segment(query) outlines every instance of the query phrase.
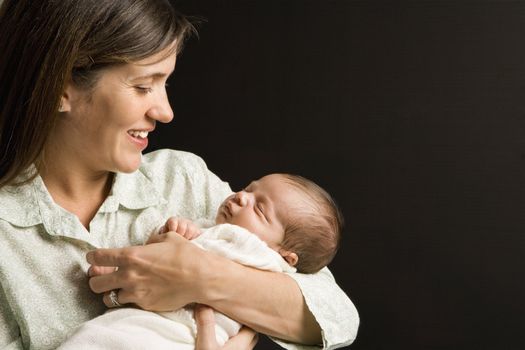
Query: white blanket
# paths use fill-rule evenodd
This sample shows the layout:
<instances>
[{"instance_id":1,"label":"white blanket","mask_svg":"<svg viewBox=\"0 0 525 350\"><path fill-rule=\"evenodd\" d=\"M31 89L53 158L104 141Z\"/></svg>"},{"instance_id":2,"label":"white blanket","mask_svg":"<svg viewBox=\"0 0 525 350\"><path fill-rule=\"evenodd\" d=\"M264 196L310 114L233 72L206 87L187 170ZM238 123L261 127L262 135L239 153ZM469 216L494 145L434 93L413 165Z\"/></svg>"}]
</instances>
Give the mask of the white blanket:
<instances>
[{"instance_id":1,"label":"white blanket","mask_svg":"<svg viewBox=\"0 0 525 350\"><path fill-rule=\"evenodd\" d=\"M69 339L57 349L63 350L102 349L122 350L145 349L194 349L197 330L193 315L193 309L190 305L186 307L172 312L156 313L134 308L123 308L113 309L98 317L81 325ZM281 272L294 272L295 268L289 266L283 258L255 235L241 227L228 224L220 224L207 229L197 238L192 241L201 248L231 259L242 264L260 269ZM215 312L217 342L222 345L232 336L238 333L241 325L237 322L220 313Z\"/></svg>"}]
</instances>

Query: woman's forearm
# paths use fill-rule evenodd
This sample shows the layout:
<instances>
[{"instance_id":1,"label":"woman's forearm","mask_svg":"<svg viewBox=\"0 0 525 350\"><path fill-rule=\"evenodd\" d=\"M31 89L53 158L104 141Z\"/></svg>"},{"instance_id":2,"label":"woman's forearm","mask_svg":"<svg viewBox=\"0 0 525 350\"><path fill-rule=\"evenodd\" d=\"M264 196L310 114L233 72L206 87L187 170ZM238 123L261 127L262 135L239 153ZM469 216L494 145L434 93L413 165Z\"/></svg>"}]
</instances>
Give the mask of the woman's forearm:
<instances>
[{"instance_id":1,"label":"woman's forearm","mask_svg":"<svg viewBox=\"0 0 525 350\"><path fill-rule=\"evenodd\" d=\"M313 315L309 310L305 302L300 289L296 282L286 274L264 271L244 266L218 256L212 256L207 275L205 291L200 302L208 305L259 332L285 340L298 343L309 344L321 344L321 330Z\"/></svg>"},{"instance_id":2,"label":"woman's forearm","mask_svg":"<svg viewBox=\"0 0 525 350\"><path fill-rule=\"evenodd\" d=\"M210 252L204 251L174 232L168 232L165 234L152 236L147 245L114 249L98 249L87 254L87 261L94 266L93 271L98 270L103 266L118 266L119 270L108 274L91 274L90 287L95 293L107 293L114 289L119 289L118 299L122 304L133 303L144 309L154 311L165 311L174 310L193 302L208 305L259 332L285 340L306 344L321 344L320 328L304 301L300 288L292 278L283 273L269 272L247 267ZM111 306L109 299L103 298L106 305Z\"/></svg>"}]
</instances>

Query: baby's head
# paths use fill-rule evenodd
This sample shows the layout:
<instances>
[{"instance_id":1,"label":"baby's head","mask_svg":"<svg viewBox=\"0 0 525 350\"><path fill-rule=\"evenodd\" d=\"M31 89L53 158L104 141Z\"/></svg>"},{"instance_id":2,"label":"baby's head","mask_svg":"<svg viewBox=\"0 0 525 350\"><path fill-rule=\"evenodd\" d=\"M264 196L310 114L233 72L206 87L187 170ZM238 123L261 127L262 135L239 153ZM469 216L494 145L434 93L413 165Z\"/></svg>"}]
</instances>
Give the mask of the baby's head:
<instances>
[{"instance_id":1,"label":"baby's head","mask_svg":"<svg viewBox=\"0 0 525 350\"><path fill-rule=\"evenodd\" d=\"M245 228L255 234L281 255L291 265L296 267L299 272L308 273L316 272L329 263L334 257L338 247L343 220L342 215L330 195L320 187L311 181L297 175L283 174L271 174L251 183L244 189L228 197L220 206L216 219L217 224L226 223L234 224Z\"/></svg>"}]
</instances>

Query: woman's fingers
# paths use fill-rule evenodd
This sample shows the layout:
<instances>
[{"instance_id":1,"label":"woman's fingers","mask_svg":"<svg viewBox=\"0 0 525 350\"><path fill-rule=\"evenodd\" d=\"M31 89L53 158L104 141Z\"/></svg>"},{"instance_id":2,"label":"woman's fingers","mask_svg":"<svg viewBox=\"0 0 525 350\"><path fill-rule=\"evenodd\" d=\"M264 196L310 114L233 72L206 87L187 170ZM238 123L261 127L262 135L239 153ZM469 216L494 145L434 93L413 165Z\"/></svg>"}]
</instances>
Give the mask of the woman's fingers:
<instances>
[{"instance_id":1,"label":"woman's fingers","mask_svg":"<svg viewBox=\"0 0 525 350\"><path fill-rule=\"evenodd\" d=\"M90 266L90 267L88 270L88 276L91 277L108 274L116 271L116 268L114 267L100 266Z\"/></svg>"},{"instance_id":2,"label":"woman's fingers","mask_svg":"<svg viewBox=\"0 0 525 350\"><path fill-rule=\"evenodd\" d=\"M105 292L103 296L103 301L105 305L109 308L114 308L119 307L125 304L121 299L120 293L119 290L115 290L115 296L116 300L118 303L118 305L115 305L111 299L110 295L111 291L109 292Z\"/></svg>"},{"instance_id":3,"label":"woman's fingers","mask_svg":"<svg viewBox=\"0 0 525 350\"><path fill-rule=\"evenodd\" d=\"M98 266L92 268L92 276L89 282L91 289L98 294L115 290L119 290L119 304L132 303L144 309L155 311L164 311L176 309L195 301L202 297L202 292L205 279L200 265L194 262L204 259L208 254L174 232L167 232L163 237L162 241L157 243L118 249L103 249L90 252L87 257L88 261ZM108 274L101 274L95 273L105 266L118 266L118 270ZM107 306L110 300L106 297L105 302Z\"/></svg>"},{"instance_id":4,"label":"woman's fingers","mask_svg":"<svg viewBox=\"0 0 525 350\"><path fill-rule=\"evenodd\" d=\"M133 256L132 252L134 247L124 247L126 248L104 249L98 249L88 252L86 255L87 262L92 265L113 267L118 266L125 266L129 264Z\"/></svg>"},{"instance_id":5,"label":"woman's fingers","mask_svg":"<svg viewBox=\"0 0 525 350\"><path fill-rule=\"evenodd\" d=\"M89 279L89 285L92 291L96 293L101 293L110 291L114 289L119 289L125 287L120 271L115 271L115 272L98 276L94 276Z\"/></svg>"},{"instance_id":6,"label":"woman's fingers","mask_svg":"<svg viewBox=\"0 0 525 350\"><path fill-rule=\"evenodd\" d=\"M220 349L216 340L215 327L215 320L213 312L213 309L205 305L200 304L196 304L194 310L197 327L196 350L211 350Z\"/></svg>"},{"instance_id":7,"label":"woman's fingers","mask_svg":"<svg viewBox=\"0 0 525 350\"><path fill-rule=\"evenodd\" d=\"M121 289L115 289L115 296L114 296L119 305L115 305L112 300L110 296L111 291L107 292L104 293L103 297L103 301L105 305L109 308L113 308L123 306L123 305L132 303L132 298L131 293Z\"/></svg>"},{"instance_id":8,"label":"woman's fingers","mask_svg":"<svg viewBox=\"0 0 525 350\"><path fill-rule=\"evenodd\" d=\"M124 289L121 289L116 291L118 296L117 300L121 305L127 304L134 303L135 299L135 294L129 291ZM107 306L106 300L105 299L104 302ZM108 301L110 301L109 298L109 294L108 297Z\"/></svg>"}]
</instances>

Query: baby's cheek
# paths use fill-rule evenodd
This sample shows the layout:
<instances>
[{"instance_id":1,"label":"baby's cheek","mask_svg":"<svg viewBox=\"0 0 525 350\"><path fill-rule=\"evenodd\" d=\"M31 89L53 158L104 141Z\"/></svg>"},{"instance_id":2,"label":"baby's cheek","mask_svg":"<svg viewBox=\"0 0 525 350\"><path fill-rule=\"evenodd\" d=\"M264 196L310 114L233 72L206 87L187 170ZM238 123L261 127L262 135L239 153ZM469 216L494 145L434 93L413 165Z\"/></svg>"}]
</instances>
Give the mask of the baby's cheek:
<instances>
[{"instance_id":1,"label":"baby's cheek","mask_svg":"<svg viewBox=\"0 0 525 350\"><path fill-rule=\"evenodd\" d=\"M218 224L220 224L227 223L226 219L223 214L222 215L220 211L215 218L215 223Z\"/></svg>"}]
</instances>

